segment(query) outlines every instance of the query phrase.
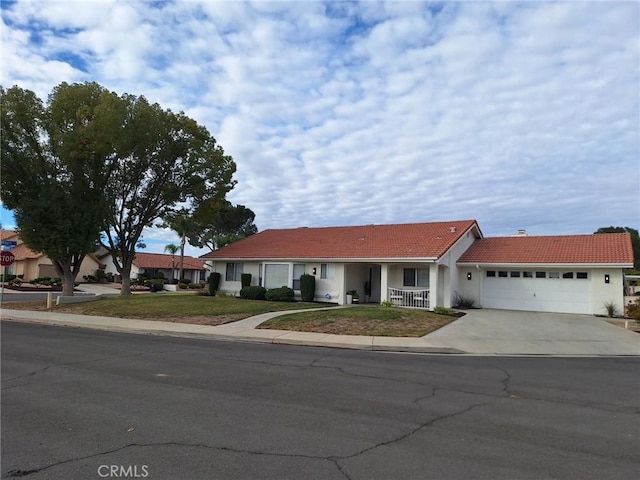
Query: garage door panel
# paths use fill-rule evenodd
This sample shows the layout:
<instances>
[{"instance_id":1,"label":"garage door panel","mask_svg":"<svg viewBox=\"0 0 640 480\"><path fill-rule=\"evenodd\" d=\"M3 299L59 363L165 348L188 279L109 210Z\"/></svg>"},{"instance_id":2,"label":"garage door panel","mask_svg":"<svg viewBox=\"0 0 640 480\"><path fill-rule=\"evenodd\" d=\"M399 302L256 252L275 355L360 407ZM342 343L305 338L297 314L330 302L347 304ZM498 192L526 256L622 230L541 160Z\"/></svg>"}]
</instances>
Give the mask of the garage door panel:
<instances>
[{"instance_id":1,"label":"garage door panel","mask_svg":"<svg viewBox=\"0 0 640 480\"><path fill-rule=\"evenodd\" d=\"M484 293L483 306L487 308L574 313L590 313L589 279L537 278L508 278L486 277L484 283Z\"/></svg>"}]
</instances>

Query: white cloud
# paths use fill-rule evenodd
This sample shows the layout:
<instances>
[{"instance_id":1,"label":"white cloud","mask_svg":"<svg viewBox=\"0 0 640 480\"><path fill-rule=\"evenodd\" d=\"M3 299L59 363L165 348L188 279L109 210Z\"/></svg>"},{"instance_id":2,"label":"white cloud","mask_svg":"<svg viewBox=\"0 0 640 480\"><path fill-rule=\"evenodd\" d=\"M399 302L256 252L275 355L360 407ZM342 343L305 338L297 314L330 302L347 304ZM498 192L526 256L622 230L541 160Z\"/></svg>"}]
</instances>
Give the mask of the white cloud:
<instances>
[{"instance_id":1,"label":"white cloud","mask_svg":"<svg viewBox=\"0 0 640 480\"><path fill-rule=\"evenodd\" d=\"M638 227L640 182L640 105L638 92L640 60L637 2L454 2L435 5L418 2L168 2L159 5L143 2L18 2L3 10L1 82L31 88L43 97L59 82L93 80L119 92L142 94L166 107L184 111L205 125L237 163L237 185L229 198L256 211L258 227L267 228L477 218L485 234L508 234L521 227L538 234L587 233L608 224ZM175 242L163 231L157 241Z\"/></svg>"}]
</instances>

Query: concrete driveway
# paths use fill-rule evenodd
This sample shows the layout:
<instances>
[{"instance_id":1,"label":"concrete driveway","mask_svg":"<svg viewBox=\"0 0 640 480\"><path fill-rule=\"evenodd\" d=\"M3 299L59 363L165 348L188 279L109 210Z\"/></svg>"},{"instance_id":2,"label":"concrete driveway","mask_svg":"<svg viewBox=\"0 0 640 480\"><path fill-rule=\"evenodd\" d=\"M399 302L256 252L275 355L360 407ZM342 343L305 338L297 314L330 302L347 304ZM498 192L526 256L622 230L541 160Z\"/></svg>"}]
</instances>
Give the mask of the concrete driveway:
<instances>
[{"instance_id":1,"label":"concrete driveway","mask_svg":"<svg viewBox=\"0 0 640 480\"><path fill-rule=\"evenodd\" d=\"M424 337L429 343L451 346L461 350L481 354L586 355L640 355L640 334L625 329L608 323L604 318L582 315L516 311L486 309L468 310L467 315L448 325Z\"/></svg>"}]
</instances>

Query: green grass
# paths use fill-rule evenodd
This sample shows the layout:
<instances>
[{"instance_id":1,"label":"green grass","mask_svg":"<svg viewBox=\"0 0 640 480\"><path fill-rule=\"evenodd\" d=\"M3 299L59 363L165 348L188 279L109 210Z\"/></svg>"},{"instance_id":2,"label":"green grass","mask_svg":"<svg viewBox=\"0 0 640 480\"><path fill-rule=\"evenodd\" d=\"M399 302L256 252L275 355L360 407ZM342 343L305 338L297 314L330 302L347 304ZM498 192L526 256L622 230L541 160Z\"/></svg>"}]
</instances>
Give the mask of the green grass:
<instances>
[{"instance_id":1,"label":"green grass","mask_svg":"<svg viewBox=\"0 0 640 480\"><path fill-rule=\"evenodd\" d=\"M117 296L107 297L91 302L71 304L66 304L54 307L52 311L89 315L139 319L143 319L214 325L229 322L268 312L319 307L324 306L320 304L297 302L278 302L247 300L226 296L217 296L213 297L182 293L176 294L162 293L160 294L140 294L128 296ZM46 310L45 302L26 302L21 304L10 303L8 308L17 308L33 310Z\"/></svg>"},{"instance_id":2,"label":"green grass","mask_svg":"<svg viewBox=\"0 0 640 480\"><path fill-rule=\"evenodd\" d=\"M298 313L276 317L262 324L258 328L350 335L394 336L403 337L421 337L455 320L453 316L436 314L432 312L399 308L367 306Z\"/></svg>"}]
</instances>

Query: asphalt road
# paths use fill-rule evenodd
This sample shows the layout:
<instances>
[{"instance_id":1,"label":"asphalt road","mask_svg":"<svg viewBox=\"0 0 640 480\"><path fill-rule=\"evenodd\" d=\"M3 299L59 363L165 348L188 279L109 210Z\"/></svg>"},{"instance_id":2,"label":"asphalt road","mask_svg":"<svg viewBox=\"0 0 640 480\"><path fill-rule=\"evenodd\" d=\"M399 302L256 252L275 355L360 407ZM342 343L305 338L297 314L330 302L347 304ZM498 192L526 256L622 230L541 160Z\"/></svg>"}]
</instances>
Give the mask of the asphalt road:
<instances>
[{"instance_id":1,"label":"asphalt road","mask_svg":"<svg viewBox=\"0 0 640 480\"><path fill-rule=\"evenodd\" d=\"M640 358L515 358L409 355L140 335L2 322L2 478L54 479L146 478L151 479L540 479L637 479L640 469Z\"/></svg>"}]
</instances>

